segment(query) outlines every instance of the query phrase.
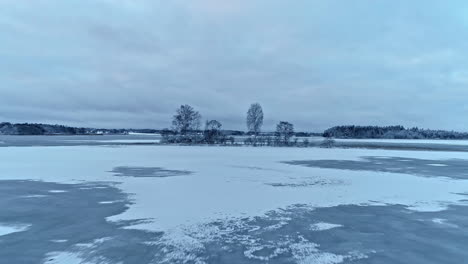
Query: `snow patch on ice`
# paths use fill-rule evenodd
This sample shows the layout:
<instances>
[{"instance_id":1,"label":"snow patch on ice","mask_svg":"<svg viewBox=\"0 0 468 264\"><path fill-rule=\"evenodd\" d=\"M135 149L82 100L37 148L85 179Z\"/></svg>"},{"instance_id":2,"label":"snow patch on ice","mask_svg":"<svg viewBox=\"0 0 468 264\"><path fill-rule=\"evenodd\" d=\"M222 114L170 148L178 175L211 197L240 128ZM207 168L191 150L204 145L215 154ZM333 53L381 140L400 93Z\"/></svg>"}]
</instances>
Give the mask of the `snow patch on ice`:
<instances>
[{"instance_id":1,"label":"snow patch on ice","mask_svg":"<svg viewBox=\"0 0 468 264\"><path fill-rule=\"evenodd\" d=\"M346 260L355 260L368 258L368 256L364 254L357 252L351 252L346 255L339 255L327 252L320 251L318 244L310 242L306 239L302 237L300 241L289 246L290 247L294 258L298 264L312 264L310 263L319 264L335 264L344 262Z\"/></svg>"},{"instance_id":2,"label":"snow patch on ice","mask_svg":"<svg viewBox=\"0 0 468 264\"><path fill-rule=\"evenodd\" d=\"M83 259L80 258L77 254L69 252L52 252L48 254L47 255L43 263L46 264L86 264ZM101 263L104 264L108 264L106 263Z\"/></svg>"},{"instance_id":3,"label":"snow patch on ice","mask_svg":"<svg viewBox=\"0 0 468 264\"><path fill-rule=\"evenodd\" d=\"M122 202L121 200L117 200L115 201L102 201L98 203L100 204L112 204Z\"/></svg>"},{"instance_id":4,"label":"snow patch on ice","mask_svg":"<svg viewBox=\"0 0 468 264\"><path fill-rule=\"evenodd\" d=\"M289 251L287 248L276 248L273 246L265 245L262 245L258 246L253 246L248 249L248 250L244 251L244 256L250 259L255 259L263 261L268 261L276 257Z\"/></svg>"},{"instance_id":5,"label":"snow patch on ice","mask_svg":"<svg viewBox=\"0 0 468 264\"><path fill-rule=\"evenodd\" d=\"M171 230L165 234L161 241L156 243L162 246L161 253L161 259L160 263L187 263L191 262L200 263L200 264L205 263L205 258L199 257L197 253L203 252L204 248L202 241L210 240L208 236L202 240L193 237L188 234L183 230Z\"/></svg>"},{"instance_id":6,"label":"snow patch on ice","mask_svg":"<svg viewBox=\"0 0 468 264\"><path fill-rule=\"evenodd\" d=\"M26 195L20 197L22 198L40 198L47 197L47 195L42 195L39 194L35 195Z\"/></svg>"},{"instance_id":7,"label":"snow patch on ice","mask_svg":"<svg viewBox=\"0 0 468 264\"><path fill-rule=\"evenodd\" d=\"M449 227L456 228L460 227L458 225L451 223L449 223L447 219L435 218L431 220L433 221L431 222L442 225Z\"/></svg>"},{"instance_id":8,"label":"snow patch on ice","mask_svg":"<svg viewBox=\"0 0 468 264\"><path fill-rule=\"evenodd\" d=\"M319 223L312 224L310 228L313 231L322 231L331 229L336 228L342 227L342 225L329 223L321 222L317 222Z\"/></svg>"},{"instance_id":9,"label":"snow patch on ice","mask_svg":"<svg viewBox=\"0 0 468 264\"><path fill-rule=\"evenodd\" d=\"M26 224L11 224L13 225L8 224L4 224L0 223L0 236L8 235L9 234L13 233L26 231L32 225Z\"/></svg>"},{"instance_id":10,"label":"snow patch on ice","mask_svg":"<svg viewBox=\"0 0 468 264\"><path fill-rule=\"evenodd\" d=\"M214 223L185 226L181 228L174 229L164 234L163 239L159 241L149 242L152 245L159 245L162 249L158 257L162 259L161 263L186 263L190 262L199 263L204 263L209 261L207 252L209 245L224 243L222 249L228 251L232 246L243 248L243 253L246 258L254 260L264 261L268 262L283 256L292 256L297 263L307 263L330 264L340 263L346 260L354 260L368 258L365 254L353 251L343 255L339 255L327 252L321 251L318 244L309 241L298 233L283 235L273 240L262 238L265 232L270 232L280 228L288 224L289 217L266 215L264 219L273 220L284 219L276 224L265 227L257 226L256 223L257 218L243 218L218 220ZM318 226L324 230L333 226L333 228L340 226L321 222Z\"/></svg>"},{"instance_id":11,"label":"snow patch on ice","mask_svg":"<svg viewBox=\"0 0 468 264\"><path fill-rule=\"evenodd\" d=\"M65 193L69 191L64 190L50 190L47 192L52 193Z\"/></svg>"},{"instance_id":12,"label":"snow patch on ice","mask_svg":"<svg viewBox=\"0 0 468 264\"><path fill-rule=\"evenodd\" d=\"M427 164L428 166L441 167L446 167L449 165L437 163L433 163L431 164Z\"/></svg>"},{"instance_id":13,"label":"snow patch on ice","mask_svg":"<svg viewBox=\"0 0 468 264\"><path fill-rule=\"evenodd\" d=\"M267 231L275 230L279 229L288 224L288 222L284 221L280 221L279 223L269 226L265 227L264 230L269 230Z\"/></svg>"},{"instance_id":14,"label":"snow patch on ice","mask_svg":"<svg viewBox=\"0 0 468 264\"><path fill-rule=\"evenodd\" d=\"M69 241L65 239L53 239L55 240L50 240L51 242L56 243L65 243Z\"/></svg>"}]
</instances>

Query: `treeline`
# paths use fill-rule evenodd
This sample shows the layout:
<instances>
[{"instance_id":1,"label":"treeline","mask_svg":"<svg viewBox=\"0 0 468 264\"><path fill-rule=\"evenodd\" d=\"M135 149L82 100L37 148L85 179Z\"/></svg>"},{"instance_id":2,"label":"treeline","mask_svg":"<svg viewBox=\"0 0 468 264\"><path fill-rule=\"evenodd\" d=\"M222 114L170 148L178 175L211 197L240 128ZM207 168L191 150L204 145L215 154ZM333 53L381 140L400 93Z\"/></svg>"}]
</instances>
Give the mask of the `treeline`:
<instances>
[{"instance_id":1,"label":"treeline","mask_svg":"<svg viewBox=\"0 0 468 264\"><path fill-rule=\"evenodd\" d=\"M0 123L0 134L3 135L102 135L106 134L117 135L124 135L130 132L141 133L161 133L163 130L147 129L100 129L94 128L74 127L61 125L57 125L34 123L23 123L13 124L8 122Z\"/></svg>"},{"instance_id":2,"label":"treeline","mask_svg":"<svg viewBox=\"0 0 468 264\"><path fill-rule=\"evenodd\" d=\"M64 135L68 135L89 134L90 130L86 128L81 128L71 127L60 125L38 124L23 123L19 124L14 124L6 122L0 124L0 134L9 135L59 135L57 134Z\"/></svg>"},{"instance_id":3,"label":"treeline","mask_svg":"<svg viewBox=\"0 0 468 264\"><path fill-rule=\"evenodd\" d=\"M323 135L324 137L333 138L341 138L364 139L468 139L468 133L464 133L452 131L437 130L421 129L416 127L408 129L402 126L387 126L383 127L375 126L355 126L351 125L349 126L337 126L326 130Z\"/></svg>"}]
</instances>

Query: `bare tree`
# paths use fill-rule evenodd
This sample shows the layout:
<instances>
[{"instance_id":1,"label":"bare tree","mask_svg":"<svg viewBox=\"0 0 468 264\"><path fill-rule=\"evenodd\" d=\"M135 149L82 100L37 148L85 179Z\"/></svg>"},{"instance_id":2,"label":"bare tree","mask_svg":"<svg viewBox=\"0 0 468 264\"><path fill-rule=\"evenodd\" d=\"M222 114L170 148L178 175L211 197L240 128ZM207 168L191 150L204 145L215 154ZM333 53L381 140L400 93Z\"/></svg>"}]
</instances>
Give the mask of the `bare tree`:
<instances>
[{"instance_id":1,"label":"bare tree","mask_svg":"<svg viewBox=\"0 0 468 264\"><path fill-rule=\"evenodd\" d=\"M281 122L277 124L276 130L276 134L278 141L278 143L284 145L288 145L289 143L290 138L294 135L294 125L288 122L282 121Z\"/></svg>"},{"instance_id":2,"label":"bare tree","mask_svg":"<svg viewBox=\"0 0 468 264\"><path fill-rule=\"evenodd\" d=\"M188 133L186 132L194 131L199 129L200 125L201 116L198 111L195 111L194 108L188 105L182 105L176 110L176 114L173 117L172 125L173 125L174 130L182 135L186 135Z\"/></svg>"},{"instance_id":3,"label":"bare tree","mask_svg":"<svg viewBox=\"0 0 468 264\"><path fill-rule=\"evenodd\" d=\"M334 139L331 137L327 136L320 144L320 147L325 148L330 148L334 147L335 143L336 143Z\"/></svg>"},{"instance_id":4,"label":"bare tree","mask_svg":"<svg viewBox=\"0 0 468 264\"><path fill-rule=\"evenodd\" d=\"M206 121L204 133L204 139L206 143L211 144L219 143L223 143L223 136L221 132L221 129L222 125L219 121L215 120L209 120L211 121Z\"/></svg>"},{"instance_id":5,"label":"bare tree","mask_svg":"<svg viewBox=\"0 0 468 264\"><path fill-rule=\"evenodd\" d=\"M250 106L250 107L247 113L247 125L248 131L255 134L256 136L261 130L261 128L263 124L263 119L264 117L262 108L259 103L255 103Z\"/></svg>"}]
</instances>

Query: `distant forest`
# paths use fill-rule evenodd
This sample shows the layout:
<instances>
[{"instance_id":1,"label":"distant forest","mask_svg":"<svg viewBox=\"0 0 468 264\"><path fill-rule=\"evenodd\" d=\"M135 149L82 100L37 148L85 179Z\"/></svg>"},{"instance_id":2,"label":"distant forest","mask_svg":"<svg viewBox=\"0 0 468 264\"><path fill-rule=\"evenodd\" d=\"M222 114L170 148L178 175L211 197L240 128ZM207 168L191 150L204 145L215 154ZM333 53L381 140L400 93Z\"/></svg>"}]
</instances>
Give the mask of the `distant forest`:
<instances>
[{"instance_id":1,"label":"distant forest","mask_svg":"<svg viewBox=\"0 0 468 264\"><path fill-rule=\"evenodd\" d=\"M34 124L22 123L24 124L14 124L5 122L0 124L0 134L11 135L42 135L51 134L49 135L58 134L84 134L88 132L86 128L79 128L69 127L61 125Z\"/></svg>"},{"instance_id":2,"label":"distant forest","mask_svg":"<svg viewBox=\"0 0 468 264\"><path fill-rule=\"evenodd\" d=\"M174 133L167 129L108 129L88 128L70 127L70 126L35 123L23 123L15 124L4 122L0 124L0 135L95 135L106 134L123 135L131 132L138 133L158 134L169 133ZM225 135L234 136L239 136L250 135L246 132L237 130L222 130ZM321 133L296 132L295 135L300 137L321 136ZM198 130L199 134L204 131ZM271 133L263 133L266 134L273 134Z\"/></svg>"},{"instance_id":3,"label":"distant forest","mask_svg":"<svg viewBox=\"0 0 468 264\"><path fill-rule=\"evenodd\" d=\"M83 128L73 127L61 125L39 124L24 123L18 124L14 124L6 122L0 124L0 134L7 135L76 135L99 134L125 134L127 130L123 129L105 129Z\"/></svg>"},{"instance_id":4,"label":"distant forest","mask_svg":"<svg viewBox=\"0 0 468 264\"><path fill-rule=\"evenodd\" d=\"M402 126L387 126L383 127L375 126L356 126L350 125L348 126L337 126L326 130L323 135L324 137L337 138L367 139L468 139L468 133L464 133L452 131L437 130L421 129L416 127L414 128L405 128Z\"/></svg>"},{"instance_id":5,"label":"distant forest","mask_svg":"<svg viewBox=\"0 0 468 264\"><path fill-rule=\"evenodd\" d=\"M74 127L61 125L57 125L34 123L23 123L15 124L4 122L0 124L0 135L99 135L108 134L119 135L127 134L131 132L140 133L161 133L163 130L149 129L102 129L94 128Z\"/></svg>"}]
</instances>

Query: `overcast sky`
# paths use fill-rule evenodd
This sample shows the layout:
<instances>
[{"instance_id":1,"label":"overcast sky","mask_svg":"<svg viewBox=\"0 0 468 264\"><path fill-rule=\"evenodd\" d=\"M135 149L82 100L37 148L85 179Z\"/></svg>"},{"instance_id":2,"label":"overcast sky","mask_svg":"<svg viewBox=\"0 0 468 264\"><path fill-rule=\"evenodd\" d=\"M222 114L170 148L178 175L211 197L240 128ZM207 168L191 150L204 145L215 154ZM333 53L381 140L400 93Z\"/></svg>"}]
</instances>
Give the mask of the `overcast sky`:
<instances>
[{"instance_id":1,"label":"overcast sky","mask_svg":"<svg viewBox=\"0 0 468 264\"><path fill-rule=\"evenodd\" d=\"M179 104L190 104L200 111L204 119L219 119L227 129L245 129L245 115L250 104L257 101L263 106L265 117L265 130L271 130L280 119L292 122L298 130L318 131L339 124L380 125L400 125L468 131L468 0L410 0L191 0L0 0L0 121L61 123L76 126L155 128L169 127L171 117Z\"/></svg>"}]
</instances>

